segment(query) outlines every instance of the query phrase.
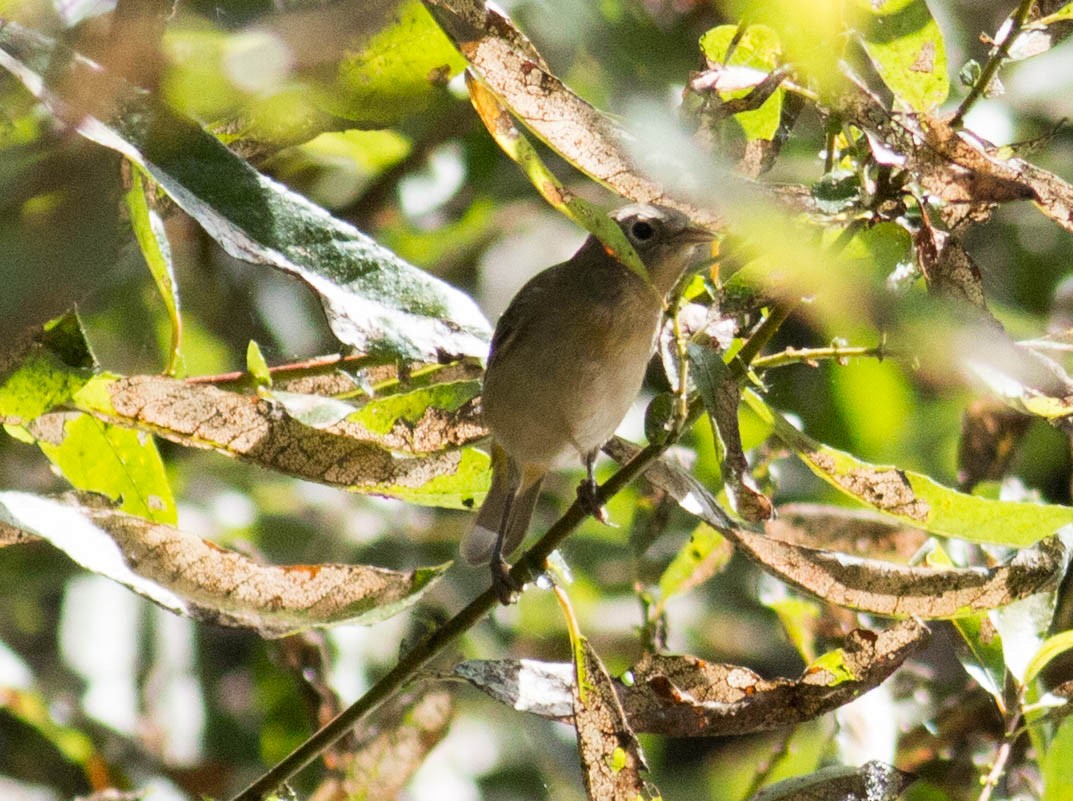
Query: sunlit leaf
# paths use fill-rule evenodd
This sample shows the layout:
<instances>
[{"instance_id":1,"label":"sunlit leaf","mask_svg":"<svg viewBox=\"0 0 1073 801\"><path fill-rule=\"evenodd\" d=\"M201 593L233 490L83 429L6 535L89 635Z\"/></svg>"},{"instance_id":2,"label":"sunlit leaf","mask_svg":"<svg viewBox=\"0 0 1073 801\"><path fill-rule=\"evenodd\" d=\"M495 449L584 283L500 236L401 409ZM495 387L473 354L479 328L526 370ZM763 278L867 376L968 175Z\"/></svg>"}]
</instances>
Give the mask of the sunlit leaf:
<instances>
[{"instance_id":1,"label":"sunlit leaf","mask_svg":"<svg viewBox=\"0 0 1073 801\"><path fill-rule=\"evenodd\" d=\"M1073 630L1066 630L1046 639L1025 667L1023 681L1027 683L1032 682L1050 662L1060 655L1073 649Z\"/></svg>"},{"instance_id":2,"label":"sunlit leaf","mask_svg":"<svg viewBox=\"0 0 1073 801\"><path fill-rule=\"evenodd\" d=\"M473 71L495 97L543 141L571 164L591 177L606 184L622 195L638 202L662 204L678 208L693 218L714 226L719 223L712 215L673 198L661 187L640 172L625 147L628 137L613 120L582 99L553 74L531 42L497 8L467 3L449 3L442 0L430 0L429 5L435 18L455 43Z\"/></svg>"},{"instance_id":3,"label":"sunlit leaf","mask_svg":"<svg viewBox=\"0 0 1073 801\"><path fill-rule=\"evenodd\" d=\"M733 552L731 545L718 531L703 523L694 529L688 542L681 548L661 575L658 584L660 591L659 605L661 609L671 597L689 590L722 570L728 562Z\"/></svg>"},{"instance_id":4,"label":"sunlit leaf","mask_svg":"<svg viewBox=\"0 0 1073 801\"><path fill-rule=\"evenodd\" d=\"M1020 551L1007 563L993 568L962 568L940 569L902 565L784 542L736 525L718 505L710 492L693 476L664 460L648 467L645 480L671 495L683 509L717 529L768 573L830 603L892 617L953 618L992 609L1053 589L1069 562L1073 537L1068 529ZM615 447L604 448L620 461L633 455L637 451L616 440Z\"/></svg>"},{"instance_id":5,"label":"sunlit leaf","mask_svg":"<svg viewBox=\"0 0 1073 801\"><path fill-rule=\"evenodd\" d=\"M101 374L76 393L75 406L110 422L147 431L187 446L209 449L280 472L358 492L394 497L426 505L470 509L487 490L489 478L489 458L484 452L472 447L445 450L446 446L468 441L464 435L451 442L456 433L440 418L425 434L424 444L436 452L421 456L397 456L375 436L358 437L344 418L333 424L310 426L281 411L297 402L291 394L283 404L268 398L225 391L213 386L153 376L119 377ZM483 429L464 420L465 430L475 437L483 437ZM439 447L432 447L438 433Z\"/></svg>"},{"instance_id":6,"label":"sunlit leaf","mask_svg":"<svg viewBox=\"0 0 1073 801\"><path fill-rule=\"evenodd\" d=\"M393 16L381 30L360 46L349 50L339 63L332 93L325 97L325 105L333 114L371 126L387 126L428 107L434 98L446 96L446 83L462 70L465 62L419 0L405 0L394 12Z\"/></svg>"},{"instance_id":7,"label":"sunlit leaf","mask_svg":"<svg viewBox=\"0 0 1073 801\"><path fill-rule=\"evenodd\" d=\"M738 25L722 25L711 29L702 36L699 43L703 54L709 61L727 65L750 67L768 73L779 66L781 50L778 32L765 25L749 25L739 32ZM779 128L784 90L780 88L776 90L759 108L734 115L734 119L741 125L748 139L772 139ZM727 93L724 99L743 97L749 92L748 88ZM733 39L737 39L731 57L727 59L728 47Z\"/></svg>"},{"instance_id":8,"label":"sunlit leaf","mask_svg":"<svg viewBox=\"0 0 1073 801\"><path fill-rule=\"evenodd\" d=\"M915 111L930 111L945 100L949 91L945 45L942 35L924 0L883 0L879 2L857 0L857 6L864 24L861 33L863 45L877 71L898 99Z\"/></svg>"},{"instance_id":9,"label":"sunlit leaf","mask_svg":"<svg viewBox=\"0 0 1073 801\"><path fill-rule=\"evenodd\" d=\"M889 466L872 465L844 452L819 443L796 429L751 391L745 391L744 400L760 417L773 423L777 436L791 448L814 473L847 495L877 511L933 533L975 542L1020 546L1030 545L1050 535L1073 520L1073 509L1068 507L993 500L965 494L943 486L926 475Z\"/></svg>"},{"instance_id":10,"label":"sunlit leaf","mask_svg":"<svg viewBox=\"0 0 1073 801\"><path fill-rule=\"evenodd\" d=\"M1073 761L1073 718L1066 718L1060 725L1042 757L1043 789L1041 801L1069 801L1073 796L1073 772L1069 769Z\"/></svg>"},{"instance_id":11,"label":"sunlit leaf","mask_svg":"<svg viewBox=\"0 0 1073 801\"><path fill-rule=\"evenodd\" d=\"M178 375L183 369L181 348L182 334L182 323L178 290L173 268L170 247L162 220L156 210L150 206L146 196L147 186L140 168L131 167L131 186L125 196L126 203L134 232L143 256L156 284L167 311L171 327L170 345L165 372L170 375Z\"/></svg>"},{"instance_id":12,"label":"sunlit leaf","mask_svg":"<svg viewBox=\"0 0 1073 801\"><path fill-rule=\"evenodd\" d=\"M177 514L174 499L154 438L148 434L114 426L83 413L51 413L38 418L28 426L41 450L75 488L102 494L117 502L122 510L156 522L175 523Z\"/></svg>"},{"instance_id":13,"label":"sunlit leaf","mask_svg":"<svg viewBox=\"0 0 1073 801\"><path fill-rule=\"evenodd\" d=\"M569 191L547 167L527 138L515 127L505 106L500 103L496 96L476 80L467 80L473 105L487 128L501 148L517 163L543 197L554 207L589 230L614 251L618 259L638 275L648 280L648 274L635 251L623 232L599 207Z\"/></svg>"}]
</instances>

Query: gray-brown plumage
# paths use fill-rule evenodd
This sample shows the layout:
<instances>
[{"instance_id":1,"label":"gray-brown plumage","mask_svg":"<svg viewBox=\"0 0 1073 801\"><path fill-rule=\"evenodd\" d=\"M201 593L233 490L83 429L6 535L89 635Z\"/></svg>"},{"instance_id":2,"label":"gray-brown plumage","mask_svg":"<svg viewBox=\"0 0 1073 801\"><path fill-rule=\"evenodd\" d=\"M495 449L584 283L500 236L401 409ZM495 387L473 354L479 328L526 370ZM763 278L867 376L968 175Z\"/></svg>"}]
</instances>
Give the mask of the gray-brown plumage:
<instances>
[{"instance_id":1,"label":"gray-brown plumage","mask_svg":"<svg viewBox=\"0 0 1073 801\"><path fill-rule=\"evenodd\" d=\"M712 239L712 233L693 225L683 213L661 207L633 204L612 214L649 272L647 281L610 255L599 240L591 236L570 260L540 272L520 289L499 321L494 334L483 385L483 417L494 438L492 485L472 530L462 545L464 559L475 564L491 561L500 596L509 599L504 557L514 551L524 539L545 474L564 457L579 457L590 468L601 446L611 437L638 393L655 344L666 297L690 263L696 244Z\"/></svg>"}]
</instances>

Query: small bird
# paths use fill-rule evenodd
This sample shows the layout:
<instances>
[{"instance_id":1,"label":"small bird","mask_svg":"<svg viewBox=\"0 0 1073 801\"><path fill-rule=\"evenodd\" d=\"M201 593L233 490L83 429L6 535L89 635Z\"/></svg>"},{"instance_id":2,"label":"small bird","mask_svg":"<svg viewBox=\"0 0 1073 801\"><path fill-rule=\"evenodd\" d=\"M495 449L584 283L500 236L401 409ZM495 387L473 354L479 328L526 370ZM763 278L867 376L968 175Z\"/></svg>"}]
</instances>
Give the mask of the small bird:
<instances>
[{"instance_id":1,"label":"small bird","mask_svg":"<svg viewBox=\"0 0 1073 801\"><path fill-rule=\"evenodd\" d=\"M524 540L545 475L558 462L568 456L580 457L589 474L579 489L579 498L594 499L593 465L600 448L612 436L639 391L657 339L667 295L691 263L696 245L713 240L713 233L694 224L682 212L660 206L629 205L611 214L645 265L647 280L616 259L599 239L591 235L571 259L538 273L520 289L496 324L482 387L483 418L493 437L491 488L460 551L470 564L491 563L493 584L500 599L508 604L514 589L505 559Z\"/></svg>"}]
</instances>

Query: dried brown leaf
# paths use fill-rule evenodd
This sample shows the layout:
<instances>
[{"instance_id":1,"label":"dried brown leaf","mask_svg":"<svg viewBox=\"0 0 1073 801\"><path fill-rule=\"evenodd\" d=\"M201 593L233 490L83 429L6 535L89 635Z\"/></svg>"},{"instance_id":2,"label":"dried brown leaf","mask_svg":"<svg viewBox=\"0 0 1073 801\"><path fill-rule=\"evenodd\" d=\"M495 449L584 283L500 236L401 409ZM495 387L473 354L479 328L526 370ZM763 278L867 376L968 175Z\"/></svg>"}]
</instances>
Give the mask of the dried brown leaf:
<instances>
[{"instance_id":1,"label":"dried brown leaf","mask_svg":"<svg viewBox=\"0 0 1073 801\"><path fill-rule=\"evenodd\" d=\"M992 319L987 306L980 269L965 248L958 236L935 229L924 216L919 230L914 235L917 263L925 277L930 291L941 297L964 303L984 313L988 319Z\"/></svg>"},{"instance_id":2,"label":"dried brown leaf","mask_svg":"<svg viewBox=\"0 0 1073 801\"><path fill-rule=\"evenodd\" d=\"M981 481L1000 480L1005 474L1020 442L1028 428L1032 418L994 399L983 399L972 402L963 414L958 453L958 488L968 492Z\"/></svg>"},{"instance_id":3,"label":"dried brown leaf","mask_svg":"<svg viewBox=\"0 0 1073 801\"><path fill-rule=\"evenodd\" d=\"M799 503L779 506L775 517L765 522L764 531L767 536L785 542L813 548L818 548L906 563L926 542L929 535L919 529L908 527L878 513L867 509L853 509L822 504Z\"/></svg>"},{"instance_id":4,"label":"dried brown leaf","mask_svg":"<svg viewBox=\"0 0 1073 801\"><path fill-rule=\"evenodd\" d=\"M943 218L951 228L965 221L986 220L994 203L1037 198L1037 193L1024 179L1017 166L988 152L983 144L964 138L939 117L890 111L863 86L856 91L846 95L838 105L838 111L846 120L851 120L865 131L877 162L906 168L926 191L945 201Z\"/></svg>"},{"instance_id":5,"label":"dried brown leaf","mask_svg":"<svg viewBox=\"0 0 1073 801\"><path fill-rule=\"evenodd\" d=\"M811 668L798 680L781 679L767 680L741 666L710 663L691 656L648 655L630 671L633 682L620 690L624 710L636 731L686 737L733 735L774 729L807 721L847 703L880 684L928 640L928 628L914 620L906 620L884 631L856 630L849 635L843 649L840 678L823 668Z\"/></svg>"},{"instance_id":6,"label":"dried brown leaf","mask_svg":"<svg viewBox=\"0 0 1073 801\"><path fill-rule=\"evenodd\" d=\"M735 525L718 506L711 494L693 476L663 460L648 468L645 480L674 497L681 507L718 530L769 574L835 605L892 617L916 616L929 619L958 617L1002 606L1052 587L1063 573L1071 550L1062 535L1054 535L1018 552L1008 563L992 568L952 568L912 567L782 542ZM607 448L615 459L626 458L637 448L618 439Z\"/></svg>"},{"instance_id":7,"label":"dried brown leaf","mask_svg":"<svg viewBox=\"0 0 1073 801\"><path fill-rule=\"evenodd\" d=\"M613 683L630 728L637 732L689 737L734 735L763 731L809 720L847 703L881 683L926 642L929 632L923 624L909 619L879 633L861 629L850 634L829 667L815 666L798 679L764 679L746 667L708 662L697 657L651 654ZM454 673L508 706L555 720L568 721L572 705L574 679L569 664L503 661L489 662L466 662L457 666ZM604 726L616 732L614 711L607 711ZM608 703L604 696L597 703Z\"/></svg>"},{"instance_id":8,"label":"dried brown leaf","mask_svg":"<svg viewBox=\"0 0 1073 801\"><path fill-rule=\"evenodd\" d=\"M446 735L453 711L450 694L446 689L428 688L416 693L409 693L393 702L388 710L382 709L378 716L378 723L371 735L351 753L341 767L346 775L342 780L330 779L311 799L325 798L390 800L398 796L431 751ZM338 791L338 796L327 795L333 789Z\"/></svg>"},{"instance_id":9,"label":"dried brown leaf","mask_svg":"<svg viewBox=\"0 0 1073 801\"><path fill-rule=\"evenodd\" d=\"M456 45L480 80L538 137L565 159L587 175L637 202L656 203L679 209L698 222L716 228L720 221L709 211L700 209L669 196L663 188L643 175L627 152L628 135L610 119L574 93L555 76L532 44L505 15L474 0L425 0L433 16Z\"/></svg>"},{"instance_id":10,"label":"dried brown leaf","mask_svg":"<svg viewBox=\"0 0 1073 801\"><path fill-rule=\"evenodd\" d=\"M400 457L390 452L388 443L420 444L422 448L443 448L484 435L471 404L453 413L429 413L405 435L395 428L385 436L375 437L368 429L344 420L322 429L306 425L286 414L281 405L265 398L225 391L210 385L180 381L158 376L136 376L114 380L108 387L108 402L87 410L111 422L141 428L181 444L214 450L305 479L365 492L395 494L418 488L437 477L455 474L462 459L459 451L447 451L414 458Z\"/></svg>"},{"instance_id":11,"label":"dried brown leaf","mask_svg":"<svg viewBox=\"0 0 1073 801\"><path fill-rule=\"evenodd\" d=\"M575 670L572 665L565 663L551 663L525 659L521 660L470 660L457 664L453 670L453 674L481 690L493 698L519 711L528 712L546 718L568 722L573 720Z\"/></svg>"},{"instance_id":12,"label":"dried brown leaf","mask_svg":"<svg viewBox=\"0 0 1073 801\"><path fill-rule=\"evenodd\" d=\"M641 776L648 770L641 750L616 692L615 686L601 661L586 640L579 643L583 664L577 665L578 675L584 678L575 685L573 708L580 755L588 798L594 801L634 801L659 797Z\"/></svg>"},{"instance_id":13,"label":"dried brown leaf","mask_svg":"<svg viewBox=\"0 0 1073 801\"><path fill-rule=\"evenodd\" d=\"M249 628L266 637L278 637L300 630L346 622L373 623L397 613L414 603L443 571L443 567L401 571L361 565L331 564L280 566L266 565L168 525L158 524L96 504L88 496L59 499L5 491L0 494L0 521L50 541L83 567L114 580L175 613L220 625Z\"/></svg>"}]
</instances>

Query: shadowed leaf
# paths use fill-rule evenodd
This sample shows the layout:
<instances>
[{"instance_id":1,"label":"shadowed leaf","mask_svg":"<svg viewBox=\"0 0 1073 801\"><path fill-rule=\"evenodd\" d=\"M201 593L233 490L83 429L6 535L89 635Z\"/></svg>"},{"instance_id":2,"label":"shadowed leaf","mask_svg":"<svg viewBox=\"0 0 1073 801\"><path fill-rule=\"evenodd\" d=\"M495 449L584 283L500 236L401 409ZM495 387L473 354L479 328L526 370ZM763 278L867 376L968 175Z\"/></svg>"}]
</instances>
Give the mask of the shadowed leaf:
<instances>
[{"instance_id":1,"label":"shadowed leaf","mask_svg":"<svg viewBox=\"0 0 1073 801\"><path fill-rule=\"evenodd\" d=\"M110 78L113 101L97 111L71 120L84 137L121 153L145 172L226 251L237 259L282 270L303 280L320 297L334 334L343 342L359 350L434 361L443 356L485 355L490 326L469 297L415 268L362 233L260 173L191 121L177 116L145 92L101 71L95 64L66 51L51 40L10 22L0 30L0 63L63 120L70 112L61 96L55 96L41 76L65 63L73 80Z\"/></svg>"}]
</instances>

